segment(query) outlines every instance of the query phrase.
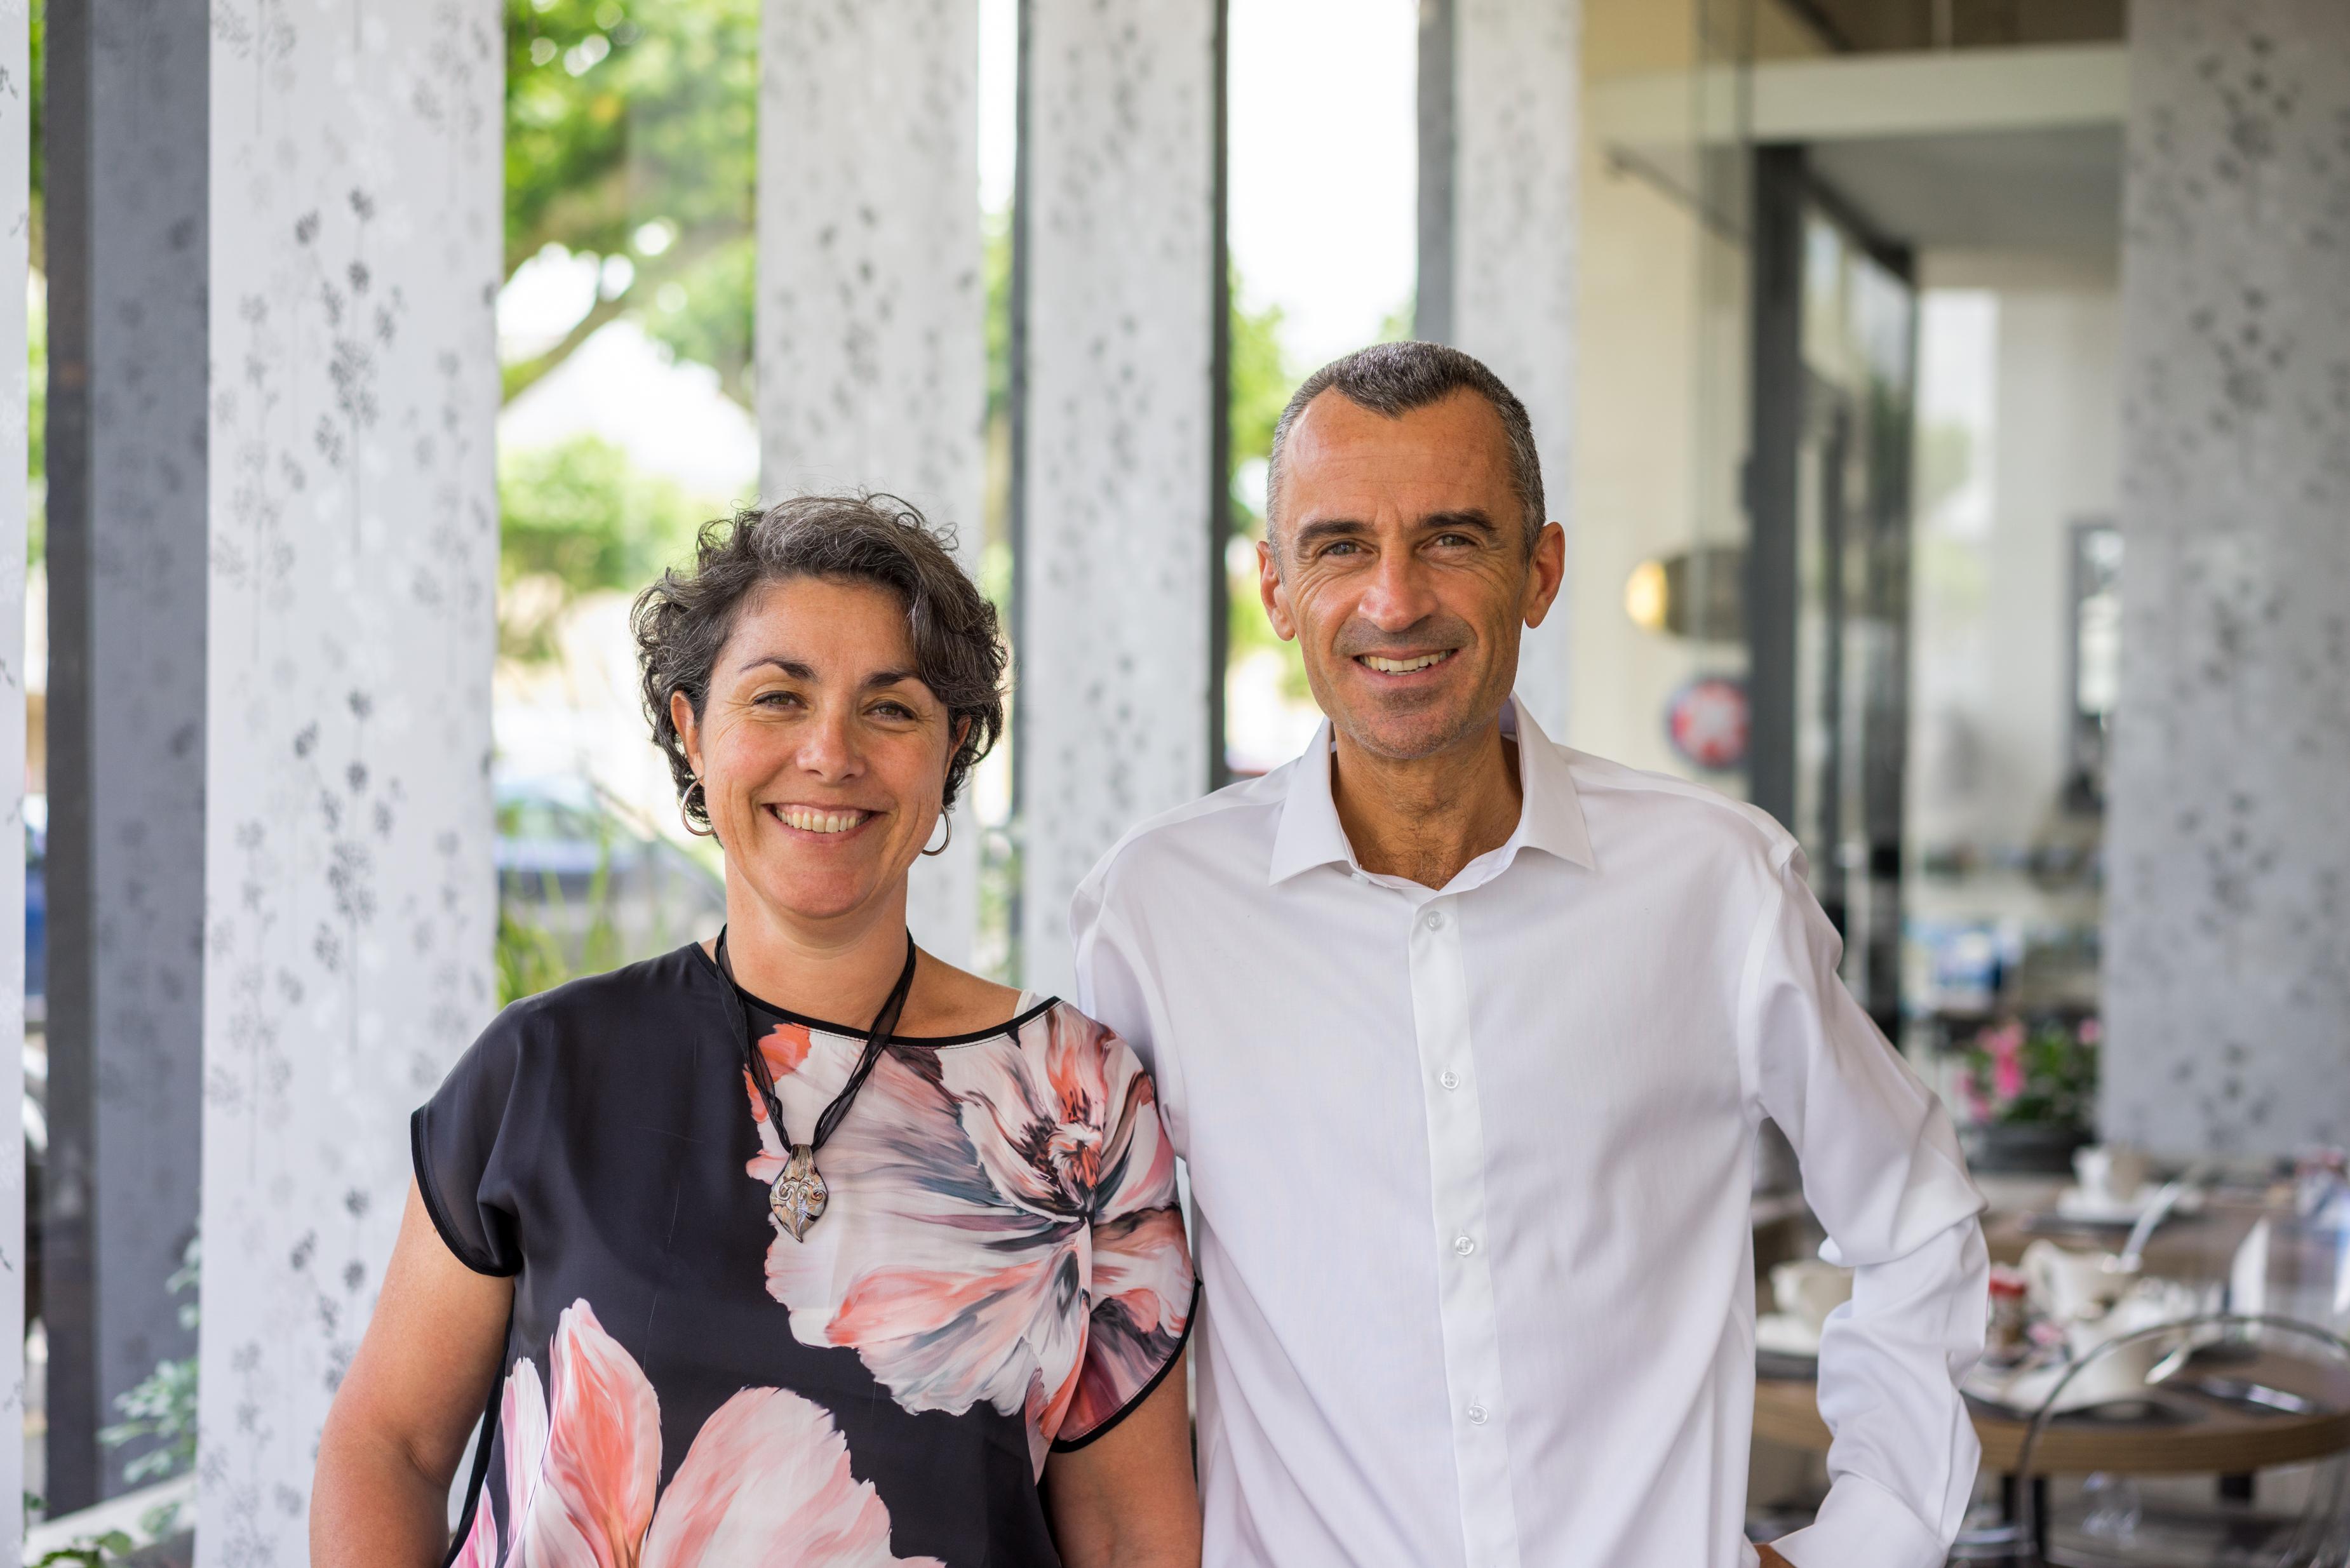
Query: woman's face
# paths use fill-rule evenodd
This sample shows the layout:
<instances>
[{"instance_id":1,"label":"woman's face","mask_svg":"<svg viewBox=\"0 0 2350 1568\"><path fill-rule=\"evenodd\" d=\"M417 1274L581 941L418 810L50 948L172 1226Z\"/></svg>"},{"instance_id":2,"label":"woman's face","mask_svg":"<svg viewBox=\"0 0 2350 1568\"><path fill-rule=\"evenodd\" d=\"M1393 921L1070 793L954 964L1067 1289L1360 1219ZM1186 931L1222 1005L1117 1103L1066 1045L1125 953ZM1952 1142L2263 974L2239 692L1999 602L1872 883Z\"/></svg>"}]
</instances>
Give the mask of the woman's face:
<instances>
[{"instance_id":1,"label":"woman's face","mask_svg":"<svg viewBox=\"0 0 2350 1568\"><path fill-rule=\"evenodd\" d=\"M712 670L704 711L697 722L683 694L672 695L672 715L704 792L710 821L726 855L729 880L778 913L817 920L854 914L899 892L907 870L934 832L953 742L949 712L918 677L905 609L896 596L879 586L801 577L765 586L745 604Z\"/></svg>"}]
</instances>

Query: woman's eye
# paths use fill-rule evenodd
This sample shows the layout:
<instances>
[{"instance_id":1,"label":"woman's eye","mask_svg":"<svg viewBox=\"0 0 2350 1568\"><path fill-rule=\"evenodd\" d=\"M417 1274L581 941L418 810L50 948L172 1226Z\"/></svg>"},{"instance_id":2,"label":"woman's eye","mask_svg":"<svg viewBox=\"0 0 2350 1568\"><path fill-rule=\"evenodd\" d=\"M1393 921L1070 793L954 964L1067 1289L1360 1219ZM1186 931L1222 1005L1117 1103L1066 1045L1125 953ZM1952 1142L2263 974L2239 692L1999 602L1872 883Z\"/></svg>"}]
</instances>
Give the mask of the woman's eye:
<instances>
[{"instance_id":1,"label":"woman's eye","mask_svg":"<svg viewBox=\"0 0 2350 1568\"><path fill-rule=\"evenodd\" d=\"M909 706L894 701L877 703L873 711L876 714L891 719L912 721L918 717Z\"/></svg>"},{"instance_id":2,"label":"woman's eye","mask_svg":"<svg viewBox=\"0 0 2350 1568\"><path fill-rule=\"evenodd\" d=\"M799 705L800 700L796 692L772 691L759 694L753 699L754 704L775 706Z\"/></svg>"}]
</instances>

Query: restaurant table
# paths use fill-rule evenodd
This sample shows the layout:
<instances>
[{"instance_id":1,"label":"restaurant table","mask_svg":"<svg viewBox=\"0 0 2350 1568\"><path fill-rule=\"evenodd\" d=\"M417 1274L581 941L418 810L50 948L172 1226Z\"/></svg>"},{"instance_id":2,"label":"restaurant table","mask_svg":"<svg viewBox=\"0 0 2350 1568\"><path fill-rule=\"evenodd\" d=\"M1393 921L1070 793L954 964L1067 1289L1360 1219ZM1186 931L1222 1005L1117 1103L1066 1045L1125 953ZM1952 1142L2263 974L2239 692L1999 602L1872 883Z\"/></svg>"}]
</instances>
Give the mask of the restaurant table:
<instances>
[{"instance_id":1,"label":"restaurant table","mask_svg":"<svg viewBox=\"0 0 2350 1568\"><path fill-rule=\"evenodd\" d=\"M2322 1407L2315 1413L2257 1412L2181 1387L2163 1386L2158 1394L2173 1418L2133 1421L2054 1417L2044 1428L2033 1457L2034 1474L2238 1474L2318 1459L2350 1449L2350 1369L2272 1351L2241 1359L2194 1359L2189 1372L2204 1371L2300 1395ZM1817 1409L1814 1382L1808 1378L1757 1377L1753 1435L1807 1451L1825 1452L1830 1433ZM1970 1400L1970 1417L1982 1449L1982 1469L1998 1475L2014 1473L2030 1420Z\"/></svg>"}]
</instances>

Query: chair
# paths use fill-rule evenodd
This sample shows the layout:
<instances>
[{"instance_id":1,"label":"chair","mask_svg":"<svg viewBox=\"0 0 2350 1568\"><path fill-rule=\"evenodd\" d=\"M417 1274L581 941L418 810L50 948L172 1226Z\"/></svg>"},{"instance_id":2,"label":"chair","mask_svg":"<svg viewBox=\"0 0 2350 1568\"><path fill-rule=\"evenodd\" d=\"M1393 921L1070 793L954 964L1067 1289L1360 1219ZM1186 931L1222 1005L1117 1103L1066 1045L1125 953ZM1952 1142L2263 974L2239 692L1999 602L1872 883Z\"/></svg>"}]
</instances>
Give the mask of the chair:
<instances>
[{"instance_id":1,"label":"chair","mask_svg":"<svg viewBox=\"0 0 2350 1568\"><path fill-rule=\"evenodd\" d=\"M2018 1536L2051 1568L2350 1568L2350 1477L2343 1459L2350 1446L2350 1343L2324 1328L2287 1318L2219 1314L2145 1328L2106 1341L2066 1368L2032 1417L2014 1461ZM2223 1477L2212 1506L2141 1506L2135 1477L2197 1474ZM2255 1509L2248 1479L2262 1469L2315 1462L2297 1511ZM2135 1423L2066 1419L2059 1413L2084 1377L2113 1386L2097 1408L2136 1402L2145 1407ZM2054 1460L2056 1473L2089 1473L2079 1520L2065 1530L2036 1466Z\"/></svg>"}]
</instances>

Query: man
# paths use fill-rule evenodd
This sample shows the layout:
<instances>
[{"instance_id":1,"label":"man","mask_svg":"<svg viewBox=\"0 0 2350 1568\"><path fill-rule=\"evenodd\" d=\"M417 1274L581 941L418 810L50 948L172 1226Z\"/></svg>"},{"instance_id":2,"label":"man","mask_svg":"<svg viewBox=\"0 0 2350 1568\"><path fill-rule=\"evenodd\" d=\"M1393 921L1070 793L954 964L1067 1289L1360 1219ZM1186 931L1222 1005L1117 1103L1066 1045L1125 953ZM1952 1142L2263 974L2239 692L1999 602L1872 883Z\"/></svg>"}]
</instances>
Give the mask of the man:
<instances>
[{"instance_id":1,"label":"man","mask_svg":"<svg viewBox=\"0 0 2350 1568\"><path fill-rule=\"evenodd\" d=\"M1622 768L1552 743L1512 697L1521 631L1547 614L1564 576L1564 533L1545 521L1534 438L1520 402L1478 361L1437 345L1367 348L1311 377L1284 411L1274 443L1261 593L1275 629L1298 640L1326 727L1300 760L1139 826L1097 867L1075 900L1080 1007L1120 1032L1154 1067L1174 1146L1188 1160L1206 1302L1197 1371L1207 1560L1220 1568L1727 1568L1757 1561L1742 1532L1752 1396L1752 1162L1758 1123L1775 1120L1801 1155L1806 1194L1856 1285L1824 1332L1818 1398L1834 1433L1831 1491L1814 1523L1762 1557L1804 1568L1934 1568L1966 1506L1979 1456L1955 1383L1981 1347L1987 1270L1973 1191L1946 1116L1840 986L1837 940L1808 890L1796 843L1764 814L1679 780Z\"/></svg>"}]
</instances>

